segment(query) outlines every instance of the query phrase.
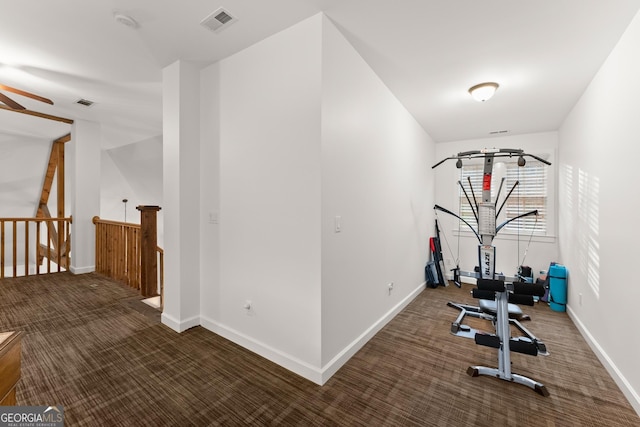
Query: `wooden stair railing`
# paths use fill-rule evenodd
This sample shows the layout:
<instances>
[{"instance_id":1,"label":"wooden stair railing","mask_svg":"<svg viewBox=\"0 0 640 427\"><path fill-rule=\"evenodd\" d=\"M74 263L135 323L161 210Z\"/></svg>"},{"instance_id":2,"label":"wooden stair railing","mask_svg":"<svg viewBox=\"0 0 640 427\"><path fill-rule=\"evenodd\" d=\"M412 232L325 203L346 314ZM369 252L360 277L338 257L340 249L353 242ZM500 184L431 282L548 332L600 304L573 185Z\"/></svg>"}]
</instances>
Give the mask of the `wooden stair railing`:
<instances>
[{"instance_id":1,"label":"wooden stair railing","mask_svg":"<svg viewBox=\"0 0 640 427\"><path fill-rule=\"evenodd\" d=\"M62 234L58 233L58 229L60 229L60 223L56 221L47 221L47 230L48 244L40 243L37 249L37 253L38 265L40 265L44 258L51 260L62 266L63 268L68 269L70 265L70 256L71 244L69 232L65 239ZM52 219L48 209L47 204L41 205L39 213L43 215L37 218ZM57 222L58 228L55 227Z\"/></svg>"},{"instance_id":2,"label":"wooden stair railing","mask_svg":"<svg viewBox=\"0 0 640 427\"><path fill-rule=\"evenodd\" d=\"M18 276L19 259L18 242L24 242L24 250L20 255L22 259L23 275L30 275L30 259L35 261L35 273L39 274L43 260L47 259L47 273L51 273L51 262L55 263L58 271L69 268L71 264L70 228L71 218L65 218L65 161L65 144L71 140L71 134L67 134L53 141L36 211L35 218L0 218L0 278L5 278L6 255L11 254L11 264L13 277ZM52 218L48 205L49 198L54 184L54 177L56 177L57 197L57 218ZM20 111L24 113L72 124L74 121L25 110ZM43 221L47 225L46 242L41 239L40 225ZM12 246L8 251L5 245L5 239L7 235L13 236ZM35 238L29 236L29 230L34 228L35 223ZM10 227L6 228L8 222Z\"/></svg>"},{"instance_id":3,"label":"wooden stair railing","mask_svg":"<svg viewBox=\"0 0 640 427\"><path fill-rule=\"evenodd\" d=\"M140 225L136 224L107 220L94 216L92 221L95 225L95 264L96 272L120 282L135 289L140 289Z\"/></svg>"},{"instance_id":4,"label":"wooden stair railing","mask_svg":"<svg viewBox=\"0 0 640 427\"><path fill-rule=\"evenodd\" d=\"M7 276L5 269L10 269L11 273L9 276L14 277L32 274L29 267L34 267L36 274L41 274L42 261L45 257L50 261L46 263L46 273L57 272L68 269L70 262L70 226L72 218L0 218L0 278ZM51 231L62 230L53 236ZM57 223L57 229L51 225ZM52 262L56 264L52 270ZM10 255L10 262L6 261ZM45 228L41 224L45 222ZM33 265L29 264L34 260Z\"/></svg>"},{"instance_id":5,"label":"wooden stair railing","mask_svg":"<svg viewBox=\"0 0 640 427\"><path fill-rule=\"evenodd\" d=\"M163 303L164 276L163 271L164 258L163 250L156 245L156 212L161 209L156 206L139 206L138 208L141 212L141 224L135 224L101 219L97 216L92 217L96 232L96 258L95 263L97 272L139 290L142 296L147 297L160 296L161 307Z\"/></svg>"}]
</instances>

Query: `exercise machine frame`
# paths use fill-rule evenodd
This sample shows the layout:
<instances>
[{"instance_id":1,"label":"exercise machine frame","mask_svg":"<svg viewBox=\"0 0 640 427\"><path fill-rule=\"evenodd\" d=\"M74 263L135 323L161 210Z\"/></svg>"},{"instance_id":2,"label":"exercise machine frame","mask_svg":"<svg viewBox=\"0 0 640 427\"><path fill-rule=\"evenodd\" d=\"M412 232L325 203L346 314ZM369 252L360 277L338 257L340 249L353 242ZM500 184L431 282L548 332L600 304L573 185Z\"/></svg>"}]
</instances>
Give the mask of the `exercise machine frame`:
<instances>
[{"instance_id":1,"label":"exercise machine frame","mask_svg":"<svg viewBox=\"0 0 640 427\"><path fill-rule=\"evenodd\" d=\"M474 339L477 344L498 348L498 367L472 366L468 368L467 373L474 377L482 375L490 376L524 385L544 396L550 395L544 385L532 379L511 372L510 352L514 351L531 355L548 355L547 346L518 321L528 319L516 304L533 305L533 295L544 295L544 288L538 285L519 283L520 278L506 276L495 272L495 250L493 239L502 228L512 221L531 215L538 215L538 210L533 210L505 221L497 226L496 221L506 202L519 183L515 182L498 209L497 204L504 182L504 177L493 202L491 195L491 187L494 159L501 157L518 157L518 166L524 166L526 162L525 157L530 157L548 165L552 163L519 149L492 149L462 152L444 159L431 168L435 168L450 159L456 159L456 168L462 168L462 159L482 158L484 162L481 201L477 202L474 190L469 178L471 198L460 181L458 183L471 207L477 226L477 230L462 217L436 204L435 209L454 216L464 223L473 231L479 242L477 271L465 272L456 267L456 274L477 279L477 288L472 291L473 297L481 300L478 307L450 302L449 306L459 309L460 313L451 326L452 334ZM475 330L461 323L466 315L491 321L495 328L495 335ZM524 336L511 338L511 325L515 326Z\"/></svg>"}]
</instances>

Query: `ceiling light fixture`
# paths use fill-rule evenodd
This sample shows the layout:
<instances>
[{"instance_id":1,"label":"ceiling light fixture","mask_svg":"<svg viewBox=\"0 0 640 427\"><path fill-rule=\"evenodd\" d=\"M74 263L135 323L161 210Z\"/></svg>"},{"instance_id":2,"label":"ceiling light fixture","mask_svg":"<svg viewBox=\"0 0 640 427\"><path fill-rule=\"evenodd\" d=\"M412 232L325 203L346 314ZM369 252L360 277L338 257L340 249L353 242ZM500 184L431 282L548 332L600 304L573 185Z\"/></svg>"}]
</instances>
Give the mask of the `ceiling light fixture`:
<instances>
[{"instance_id":1,"label":"ceiling light fixture","mask_svg":"<svg viewBox=\"0 0 640 427\"><path fill-rule=\"evenodd\" d=\"M480 102L484 102L491 98L499 87L498 83L492 82L484 82L486 83L481 83L471 87L468 91L474 99Z\"/></svg>"},{"instance_id":2,"label":"ceiling light fixture","mask_svg":"<svg viewBox=\"0 0 640 427\"><path fill-rule=\"evenodd\" d=\"M135 29L139 28L139 25L137 21L131 17L127 15L120 13L115 13L114 16L115 21L126 26L130 28Z\"/></svg>"}]
</instances>

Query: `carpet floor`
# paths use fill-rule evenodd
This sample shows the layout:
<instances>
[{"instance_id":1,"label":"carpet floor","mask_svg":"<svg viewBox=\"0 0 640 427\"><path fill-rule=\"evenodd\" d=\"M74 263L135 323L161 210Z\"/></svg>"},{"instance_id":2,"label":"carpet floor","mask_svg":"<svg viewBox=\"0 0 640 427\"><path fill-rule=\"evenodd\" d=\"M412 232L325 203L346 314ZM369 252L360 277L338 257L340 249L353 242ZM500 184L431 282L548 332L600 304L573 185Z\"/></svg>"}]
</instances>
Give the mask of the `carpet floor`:
<instances>
[{"instance_id":1,"label":"carpet floor","mask_svg":"<svg viewBox=\"0 0 640 427\"><path fill-rule=\"evenodd\" d=\"M459 289L454 286L426 289L378 333L323 386L319 386L199 326L179 334L160 323L160 312L142 302L136 291L93 273L81 275L59 273L0 280L0 331L23 330L22 376L17 389L18 405L63 405L66 425L71 426L534 426L640 426L640 418L565 313L553 312L544 303L522 309L533 318L525 326L545 342L550 353L548 357L512 353L512 371L544 383L551 396L542 397L527 387L492 378L467 376L466 369L471 365L496 366L498 351L450 334L450 326L458 311L446 306L447 300L476 304L466 288ZM491 323L471 318L486 330L491 330Z\"/></svg>"}]
</instances>

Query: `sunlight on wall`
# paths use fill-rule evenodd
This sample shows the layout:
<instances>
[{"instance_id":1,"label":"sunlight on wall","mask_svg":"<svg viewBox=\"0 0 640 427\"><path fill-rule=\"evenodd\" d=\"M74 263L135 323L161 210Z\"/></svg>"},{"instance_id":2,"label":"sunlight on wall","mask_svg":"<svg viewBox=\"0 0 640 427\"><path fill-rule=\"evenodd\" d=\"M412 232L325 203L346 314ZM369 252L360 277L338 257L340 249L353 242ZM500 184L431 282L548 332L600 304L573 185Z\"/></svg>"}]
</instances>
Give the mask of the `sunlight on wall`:
<instances>
[{"instance_id":1,"label":"sunlight on wall","mask_svg":"<svg viewBox=\"0 0 640 427\"><path fill-rule=\"evenodd\" d=\"M577 232L579 244L577 250L579 251L578 258L581 270L586 272L586 276L587 282L594 292L597 298L599 295L600 288L599 277L600 264L599 243L599 189L600 183L598 177L590 176L585 170L578 170L578 189L577 212L578 220L576 232Z\"/></svg>"},{"instance_id":2,"label":"sunlight on wall","mask_svg":"<svg viewBox=\"0 0 640 427\"><path fill-rule=\"evenodd\" d=\"M573 189L573 168L571 165L563 164L562 167L562 174L565 185L564 200L562 201L566 204L568 212L572 212L574 204L573 199L573 192L569 190Z\"/></svg>"}]
</instances>

